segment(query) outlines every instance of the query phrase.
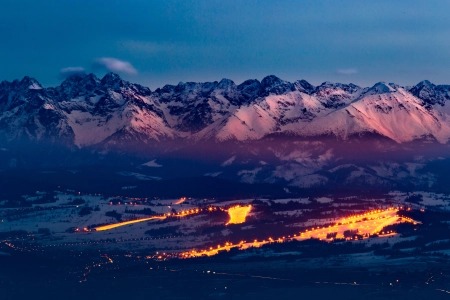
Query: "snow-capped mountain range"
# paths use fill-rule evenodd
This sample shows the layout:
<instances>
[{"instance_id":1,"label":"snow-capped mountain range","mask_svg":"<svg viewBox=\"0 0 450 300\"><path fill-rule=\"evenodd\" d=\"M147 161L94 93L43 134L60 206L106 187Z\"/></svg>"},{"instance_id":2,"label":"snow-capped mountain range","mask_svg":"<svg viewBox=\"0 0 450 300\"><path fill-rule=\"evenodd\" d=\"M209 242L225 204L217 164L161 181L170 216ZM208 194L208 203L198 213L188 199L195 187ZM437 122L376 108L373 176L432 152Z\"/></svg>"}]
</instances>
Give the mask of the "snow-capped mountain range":
<instances>
[{"instance_id":1,"label":"snow-capped mountain range","mask_svg":"<svg viewBox=\"0 0 450 300\"><path fill-rule=\"evenodd\" d=\"M191 82L165 86L152 91L146 87L125 81L115 74L110 73L99 79L93 74L69 77L59 87L43 88L35 79L28 77L11 82L3 81L0 85L0 134L5 142L19 139L60 141L80 148L96 145L125 144L129 141L150 145L172 140L185 140L193 143L205 140L219 142L230 140L246 141L257 140L276 134L304 137L331 135L344 140L351 136L367 133L375 133L400 143L426 138L445 144L450 138L450 85L435 85L425 80L412 87L404 87L391 83L380 82L369 88L363 88L356 85L325 82L316 87L303 80L288 82L274 76L267 76L262 81L248 80L238 85L226 78L218 82L195 83Z\"/></svg>"},{"instance_id":2,"label":"snow-capped mountain range","mask_svg":"<svg viewBox=\"0 0 450 300\"><path fill-rule=\"evenodd\" d=\"M332 189L344 186L358 188L375 187L430 188L447 186L447 167L450 163L450 85L435 85L425 80L410 88L380 82L371 87L325 82L316 87L304 80L289 82L270 75L261 80L248 80L238 85L227 79L216 82L197 83L191 82L165 86L153 91L146 87L125 81L115 74L110 73L99 79L93 74L69 77L58 87L44 88L33 78L25 77L21 80L0 83L0 171L34 169L47 171L53 167L71 170L86 166L92 173L92 166L111 166L107 173L126 178L135 177L139 180L151 180L198 176L206 176L251 183L274 183L291 187L310 188L325 187Z\"/></svg>"}]
</instances>

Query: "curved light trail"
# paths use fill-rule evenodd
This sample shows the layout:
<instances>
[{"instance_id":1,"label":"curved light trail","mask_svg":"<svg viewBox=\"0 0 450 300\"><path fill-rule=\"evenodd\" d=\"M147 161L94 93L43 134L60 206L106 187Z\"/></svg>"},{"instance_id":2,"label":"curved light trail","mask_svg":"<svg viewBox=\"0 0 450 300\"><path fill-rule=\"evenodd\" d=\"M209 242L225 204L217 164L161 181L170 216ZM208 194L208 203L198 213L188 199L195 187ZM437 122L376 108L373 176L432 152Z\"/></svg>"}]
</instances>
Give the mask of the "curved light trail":
<instances>
[{"instance_id":1,"label":"curved light trail","mask_svg":"<svg viewBox=\"0 0 450 300\"><path fill-rule=\"evenodd\" d=\"M179 200L174 203L174 205L179 205L186 201L186 197L183 197L179 199Z\"/></svg>"},{"instance_id":2,"label":"curved light trail","mask_svg":"<svg viewBox=\"0 0 450 300\"><path fill-rule=\"evenodd\" d=\"M116 228L133 224L143 222L149 221L157 219L162 220L166 219L168 217L184 217L189 215L196 214L203 211L203 209L195 208L196 209L184 210L183 211L176 213L169 213L161 215L149 217L122 222L96 227L93 229L96 231L101 231L110 230ZM211 211L215 211L218 209L210 207L208 210Z\"/></svg>"},{"instance_id":3,"label":"curved light trail","mask_svg":"<svg viewBox=\"0 0 450 300\"><path fill-rule=\"evenodd\" d=\"M142 222L149 221L157 219L162 220L168 218L165 216L153 216L155 217L150 217L146 218L133 220L112 224L101 226L95 228L96 231L103 231L113 229L119 227L137 223Z\"/></svg>"}]
</instances>

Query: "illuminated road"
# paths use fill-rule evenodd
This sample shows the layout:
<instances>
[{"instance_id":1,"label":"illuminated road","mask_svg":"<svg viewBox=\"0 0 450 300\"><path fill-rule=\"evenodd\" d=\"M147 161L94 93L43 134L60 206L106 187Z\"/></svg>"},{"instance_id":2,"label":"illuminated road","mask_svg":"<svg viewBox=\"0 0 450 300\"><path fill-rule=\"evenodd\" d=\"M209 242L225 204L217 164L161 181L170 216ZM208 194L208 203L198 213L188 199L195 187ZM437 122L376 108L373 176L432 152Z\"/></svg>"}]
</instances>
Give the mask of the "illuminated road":
<instances>
[{"instance_id":1,"label":"illuminated road","mask_svg":"<svg viewBox=\"0 0 450 300\"><path fill-rule=\"evenodd\" d=\"M278 243L295 240L303 240L313 238L328 241L345 238L344 231L352 231L361 238L367 238L373 234L396 234L393 232L383 232L382 229L386 226L402 222L407 222L417 224L414 220L396 215L399 209L394 208L390 208L385 210L376 210L353 216L339 220L336 224L325 227L319 227L313 228L291 235L275 238L269 237L265 240L260 241L256 240L251 242L243 241L237 244L233 244L229 242L199 251L193 250L189 252L181 253L181 257L185 258L203 256L210 256L215 255L224 250L228 251L232 248L246 249L252 247L260 247L265 244L278 242ZM204 210L199 208L182 211L175 214L168 213L164 215L155 216L96 227L95 231L104 231L141 222L156 220L163 220L169 217L184 217L202 212ZM226 224L237 224L244 223L247 216L251 209L251 205L247 206L237 206L227 209L231 220ZM224 209L215 207L210 207L206 210L210 212ZM352 237L346 237L348 240Z\"/></svg>"},{"instance_id":2,"label":"illuminated road","mask_svg":"<svg viewBox=\"0 0 450 300\"><path fill-rule=\"evenodd\" d=\"M245 222L247 216L251 209L251 205L245 206L238 206L240 205L228 209L228 213L230 217L230 218L229 222L225 225L232 224L240 224Z\"/></svg>"},{"instance_id":3,"label":"illuminated road","mask_svg":"<svg viewBox=\"0 0 450 300\"><path fill-rule=\"evenodd\" d=\"M103 231L113 229L119 227L137 223L142 222L149 221L157 219L161 220L166 219L166 216L153 216L155 217L151 217L134 220L121 222L119 223L112 224L101 226L95 228L96 231Z\"/></svg>"},{"instance_id":4,"label":"illuminated road","mask_svg":"<svg viewBox=\"0 0 450 300\"><path fill-rule=\"evenodd\" d=\"M285 242L295 240L303 240L313 238L330 241L337 238L344 238L344 232L348 230L354 231L363 238L367 238L372 234L396 234L393 232L385 232L381 231L383 227L397 223L406 222L417 224L414 220L396 215L400 209L390 208L385 210L376 210L339 220L335 225L331 225L327 227L318 227L295 234L274 239L270 237L266 240L259 241L255 240L252 242L242 241L237 244L227 243L199 251L193 250L189 252L182 253L181 257L185 258L216 255L220 251L224 250L228 251L232 248L246 249L252 247L260 247L265 244L277 242Z\"/></svg>"},{"instance_id":5,"label":"illuminated road","mask_svg":"<svg viewBox=\"0 0 450 300\"><path fill-rule=\"evenodd\" d=\"M97 227L94 227L95 231L102 231L114 229L120 227L129 225L137 223L149 221L157 219L159 220L163 220L167 218L168 217L183 217L201 212L204 210L200 209L196 208L197 209L184 210L175 214L176 213L169 213L162 215L149 217L133 220L121 222L113 224L105 225ZM211 208L211 206L208 210L210 211L217 210L217 208Z\"/></svg>"},{"instance_id":6,"label":"illuminated road","mask_svg":"<svg viewBox=\"0 0 450 300\"><path fill-rule=\"evenodd\" d=\"M186 197L183 197L181 198L177 201L173 204L175 205L177 205L181 204L186 201Z\"/></svg>"},{"instance_id":7,"label":"illuminated road","mask_svg":"<svg viewBox=\"0 0 450 300\"><path fill-rule=\"evenodd\" d=\"M211 212L220 210L225 211L223 208L210 206L210 207L206 209L194 208L195 209L182 210L181 212L173 213L169 213L157 216L148 217L139 219L121 222L113 224L105 225L93 228L96 231L102 231L114 229L120 227L138 223L143 222L154 220L156 219L163 220L169 217L184 217L195 214L205 211ZM239 224L244 222L247 215L251 209L251 205L243 207L237 206L227 209L230 216L230 220L228 224ZM88 231L87 227L84 231ZM182 200L186 198L182 198Z\"/></svg>"}]
</instances>

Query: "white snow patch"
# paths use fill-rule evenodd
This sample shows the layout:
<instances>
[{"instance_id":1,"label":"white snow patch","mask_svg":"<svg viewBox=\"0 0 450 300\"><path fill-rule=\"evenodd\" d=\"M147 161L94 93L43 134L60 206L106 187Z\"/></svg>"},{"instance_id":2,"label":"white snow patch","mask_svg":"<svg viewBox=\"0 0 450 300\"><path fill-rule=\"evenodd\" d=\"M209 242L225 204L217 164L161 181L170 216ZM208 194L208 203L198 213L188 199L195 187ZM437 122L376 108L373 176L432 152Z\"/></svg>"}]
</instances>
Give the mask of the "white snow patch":
<instances>
[{"instance_id":1,"label":"white snow patch","mask_svg":"<svg viewBox=\"0 0 450 300\"><path fill-rule=\"evenodd\" d=\"M232 164L236 158L236 156L232 156L232 157L225 161L220 165L223 167L228 166Z\"/></svg>"},{"instance_id":2,"label":"white snow patch","mask_svg":"<svg viewBox=\"0 0 450 300\"><path fill-rule=\"evenodd\" d=\"M152 160L146 163L142 164L142 166L153 167L162 167L162 165L157 163L156 164L156 159L155 159L153 160Z\"/></svg>"},{"instance_id":3,"label":"white snow patch","mask_svg":"<svg viewBox=\"0 0 450 300\"><path fill-rule=\"evenodd\" d=\"M257 169L249 170L242 170L237 173L238 176L241 176L241 181L247 183L254 183L256 178L257 173L263 169L261 168L255 168Z\"/></svg>"},{"instance_id":4,"label":"white snow patch","mask_svg":"<svg viewBox=\"0 0 450 300\"><path fill-rule=\"evenodd\" d=\"M319 197L321 198L316 198L315 200L320 203L329 203L333 202L333 199L325 197Z\"/></svg>"}]
</instances>

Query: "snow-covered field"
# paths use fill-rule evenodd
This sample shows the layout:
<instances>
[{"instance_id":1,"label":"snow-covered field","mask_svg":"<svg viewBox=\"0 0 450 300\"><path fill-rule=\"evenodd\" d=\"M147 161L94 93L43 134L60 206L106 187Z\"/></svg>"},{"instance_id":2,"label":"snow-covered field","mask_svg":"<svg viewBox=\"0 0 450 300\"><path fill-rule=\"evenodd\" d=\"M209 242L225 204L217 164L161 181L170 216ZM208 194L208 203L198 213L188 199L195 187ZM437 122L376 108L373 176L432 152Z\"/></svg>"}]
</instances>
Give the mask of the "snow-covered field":
<instances>
[{"instance_id":1,"label":"snow-covered field","mask_svg":"<svg viewBox=\"0 0 450 300\"><path fill-rule=\"evenodd\" d=\"M420 191L412 193L406 193L397 191L393 191L388 194L393 200L399 203L406 203L413 206L421 206L425 208L428 207L438 208L444 210L450 210L450 195L446 194L442 194L429 192ZM421 200L414 202L404 202L411 197L416 197Z\"/></svg>"},{"instance_id":2,"label":"snow-covered field","mask_svg":"<svg viewBox=\"0 0 450 300\"><path fill-rule=\"evenodd\" d=\"M50 203L34 204L30 207L16 208L0 208L1 217L0 232L24 230L34 235L35 242L42 247L94 247L110 249L134 250L153 249L180 251L205 245L214 241L225 240L234 235L233 231L219 226L225 226L227 208L236 205L249 205L256 199L240 199L222 202L211 199L152 199L154 200L132 198L106 197L99 195L87 195L76 192L65 192L57 191L53 194L54 200ZM283 218L285 229L297 232L299 228L305 228L311 226L320 226L336 222L338 212L342 214L348 211L348 215L364 212L360 204L373 205L368 198L360 200L350 197L338 202L331 197L321 197L317 198L259 199L271 209L273 203L287 207L295 205L300 207L274 211L272 216ZM91 231L90 229L100 225L117 223L119 218L124 221L147 217L151 215L167 215L175 212L190 211L211 205L217 208L218 212L222 211L222 216L218 219L203 213L194 214L184 217L146 221L103 231ZM450 195L416 192L421 195L419 204L404 201L412 195L399 192L390 192L385 199L378 199L401 205L418 206L422 208L449 209ZM252 232L258 229L258 219L261 213L252 210L246 218L257 223L244 224L238 233ZM28 201L39 201L46 193L36 192L35 194L23 196ZM321 209L320 213L315 212L312 205L319 205ZM84 210L89 210L86 214L80 213ZM328 209L322 208L326 204ZM398 237L391 237L397 241ZM351 208L356 205L360 208ZM79 232L74 232L77 227Z\"/></svg>"}]
</instances>

